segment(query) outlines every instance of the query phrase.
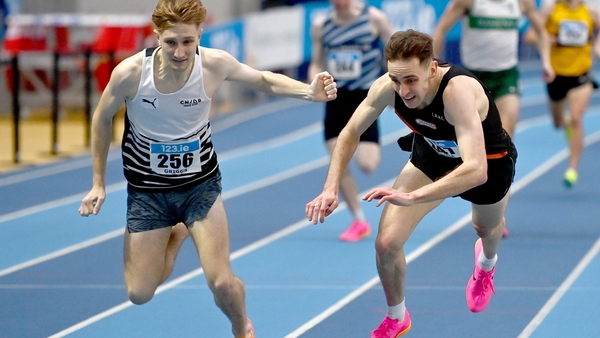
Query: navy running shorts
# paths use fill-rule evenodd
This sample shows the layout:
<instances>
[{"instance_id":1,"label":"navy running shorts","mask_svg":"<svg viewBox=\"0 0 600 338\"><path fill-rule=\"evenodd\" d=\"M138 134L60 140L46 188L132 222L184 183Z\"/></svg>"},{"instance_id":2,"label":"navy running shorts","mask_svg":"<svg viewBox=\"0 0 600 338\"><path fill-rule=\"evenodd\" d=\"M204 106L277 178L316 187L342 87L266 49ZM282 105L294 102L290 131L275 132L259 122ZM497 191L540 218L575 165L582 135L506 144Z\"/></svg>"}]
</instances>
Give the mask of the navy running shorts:
<instances>
[{"instance_id":1,"label":"navy running shorts","mask_svg":"<svg viewBox=\"0 0 600 338\"><path fill-rule=\"evenodd\" d=\"M128 194L127 201L127 228L130 233L142 232L176 225L177 223L182 222L189 227L196 221L205 217L217 198L221 194L222 188L220 171L216 171L216 173L206 181L180 189L156 192L141 191L130 186L127 189Z\"/></svg>"}]
</instances>

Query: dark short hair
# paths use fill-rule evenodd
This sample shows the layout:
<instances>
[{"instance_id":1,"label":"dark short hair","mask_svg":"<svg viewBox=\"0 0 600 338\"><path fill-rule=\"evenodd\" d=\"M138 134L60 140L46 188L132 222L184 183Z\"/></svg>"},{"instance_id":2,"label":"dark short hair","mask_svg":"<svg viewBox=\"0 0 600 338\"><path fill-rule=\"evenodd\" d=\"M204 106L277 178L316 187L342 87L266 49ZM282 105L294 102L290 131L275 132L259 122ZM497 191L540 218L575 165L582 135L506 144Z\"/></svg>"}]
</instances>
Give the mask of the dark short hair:
<instances>
[{"instance_id":1,"label":"dark short hair","mask_svg":"<svg viewBox=\"0 0 600 338\"><path fill-rule=\"evenodd\" d=\"M207 11L200 0L160 0L158 3L152 16L152 20L155 25L157 30L161 32L173 27L178 23L191 24L198 26L206 19Z\"/></svg>"},{"instance_id":2,"label":"dark short hair","mask_svg":"<svg viewBox=\"0 0 600 338\"><path fill-rule=\"evenodd\" d=\"M414 57L418 58L420 65L433 60L433 40L429 35L411 29L404 31L399 31L393 34L384 51L385 57L387 61L408 60Z\"/></svg>"}]
</instances>

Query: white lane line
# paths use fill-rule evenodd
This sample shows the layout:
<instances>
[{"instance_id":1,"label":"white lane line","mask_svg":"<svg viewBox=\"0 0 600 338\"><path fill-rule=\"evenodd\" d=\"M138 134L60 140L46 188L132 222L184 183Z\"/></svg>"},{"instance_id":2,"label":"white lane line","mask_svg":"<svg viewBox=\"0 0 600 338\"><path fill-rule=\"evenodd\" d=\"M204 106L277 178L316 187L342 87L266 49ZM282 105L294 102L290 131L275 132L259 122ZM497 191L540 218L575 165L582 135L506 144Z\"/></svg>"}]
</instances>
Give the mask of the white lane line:
<instances>
[{"instance_id":1,"label":"white lane line","mask_svg":"<svg viewBox=\"0 0 600 338\"><path fill-rule=\"evenodd\" d=\"M72 160L67 160L66 162L48 166L18 174L10 175L0 179L0 187L18 183L30 180L49 176L81 168L90 167L92 163L91 158L87 157L82 159ZM107 161L113 161L121 158L119 151L111 150L108 155Z\"/></svg>"},{"instance_id":2,"label":"white lane line","mask_svg":"<svg viewBox=\"0 0 600 338\"><path fill-rule=\"evenodd\" d=\"M0 223L9 221L36 213L48 210L69 204L79 202L84 197L86 193L80 193L66 197L49 202L30 207L6 214L0 216ZM113 184L106 187L106 194L122 190L126 188L126 182L125 181Z\"/></svg>"},{"instance_id":3,"label":"white lane line","mask_svg":"<svg viewBox=\"0 0 600 338\"><path fill-rule=\"evenodd\" d=\"M227 191L222 194L223 198L227 199L239 196L249 192L257 190L300 175L325 166L329 163L329 156L325 156L299 166L253 182Z\"/></svg>"},{"instance_id":4,"label":"white lane line","mask_svg":"<svg viewBox=\"0 0 600 338\"><path fill-rule=\"evenodd\" d=\"M94 238L64 248L10 267L0 270L0 277L47 261L51 260L111 239L119 236L123 234L124 229L118 229ZM47 203L8 214L0 217L0 223L29 215L43 211L78 202L85 196L82 194L78 194ZM106 194L124 189L125 182L106 186Z\"/></svg>"},{"instance_id":5,"label":"white lane line","mask_svg":"<svg viewBox=\"0 0 600 338\"><path fill-rule=\"evenodd\" d=\"M219 162L226 161L264 151L271 149L277 148L313 135L322 131L323 127L322 122L316 122L305 127L283 135L263 141L240 147L227 151L218 154L218 158Z\"/></svg>"},{"instance_id":6,"label":"white lane line","mask_svg":"<svg viewBox=\"0 0 600 338\"><path fill-rule=\"evenodd\" d=\"M316 103L290 98L285 98L281 99L277 99L271 102L260 104L244 110L241 112L225 117L211 121L211 128L213 133L221 131L250 120L273 113L275 113L292 108L311 105Z\"/></svg>"},{"instance_id":7,"label":"white lane line","mask_svg":"<svg viewBox=\"0 0 600 338\"><path fill-rule=\"evenodd\" d=\"M564 295L570 290L572 285L579 277L597 255L600 250L600 238L598 238L592 247L564 281L556 290L537 314L530 322L517 338L528 338L544 320Z\"/></svg>"},{"instance_id":8,"label":"white lane line","mask_svg":"<svg viewBox=\"0 0 600 338\"><path fill-rule=\"evenodd\" d=\"M320 323L361 295L379 283L379 277L375 276L356 290L352 292L327 309L304 324L292 332L285 336L285 338L296 338ZM411 262L435 246L466 225L470 223L471 213L468 213L456 222L410 253L406 257L407 264ZM554 167L568 156L568 152L563 150L539 166L514 184L511 188L511 194L514 194ZM589 145L600 140L600 131L585 138L585 146Z\"/></svg>"},{"instance_id":9,"label":"white lane line","mask_svg":"<svg viewBox=\"0 0 600 338\"><path fill-rule=\"evenodd\" d=\"M520 180L514 183L511 188L511 192L520 190L523 187L527 185L542 175L561 162L568 158L570 152L566 149L563 149L539 166L527 174ZM600 141L600 130L584 138L584 147Z\"/></svg>"},{"instance_id":10,"label":"white lane line","mask_svg":"<svg viewBox=\"0 0 600 338\"><path fill-rule=\"evenodd\" d=\"M59 250L53 252L19 264L10 267L2 270L0 270L0 277L47 261L66 255L71 253L103 242L117 237L123 235L124 229L118 229L111 232L105 234L77 244L69 246Z\"/></svg>"}]
</instances>

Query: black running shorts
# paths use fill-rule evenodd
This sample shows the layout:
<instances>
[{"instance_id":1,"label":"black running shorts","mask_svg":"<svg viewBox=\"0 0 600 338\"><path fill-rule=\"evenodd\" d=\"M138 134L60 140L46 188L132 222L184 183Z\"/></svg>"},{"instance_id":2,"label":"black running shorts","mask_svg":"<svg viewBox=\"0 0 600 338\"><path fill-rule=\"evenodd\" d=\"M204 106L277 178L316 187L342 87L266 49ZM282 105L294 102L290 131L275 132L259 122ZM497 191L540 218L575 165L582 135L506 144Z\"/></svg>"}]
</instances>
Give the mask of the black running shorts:
<instances>
[{"instance_id":1,"label":"black running shorts","mask_svg":"<svg viewBox=\"0 0 600 338\"><path fill-rule=\"evenodd\" d=\"M513 143L509 140L510 143L508 155L497 159L488 159L488 180L483 184L466 191L454 197L460 197L475 204L485 205L499 202L508 192L511 185L514 179L517 153ZM415 167L419 169L433 181L434 181L444 176L453 170L462 163L461 159L445 157L437 154L428 144L421 135L415 135L413 145L410 161Z\"/></svg>"},{"instance_id":2,"label":"black running shorts","mask_svg":"<svg viewBox=\"0 0 600 338\"><path fill-rule=\"evenodd\" d=\"M324 132L325 140L338 137L343 128L345 127L355 110L366 97L369 90L354 90L352 91L340 89L337 94L337 99L326 102L326 108L324 124ZM379 143L379 131L377 121L375 121L360 137L360 142L372 142Z\"/></svg>"}]
</instances>

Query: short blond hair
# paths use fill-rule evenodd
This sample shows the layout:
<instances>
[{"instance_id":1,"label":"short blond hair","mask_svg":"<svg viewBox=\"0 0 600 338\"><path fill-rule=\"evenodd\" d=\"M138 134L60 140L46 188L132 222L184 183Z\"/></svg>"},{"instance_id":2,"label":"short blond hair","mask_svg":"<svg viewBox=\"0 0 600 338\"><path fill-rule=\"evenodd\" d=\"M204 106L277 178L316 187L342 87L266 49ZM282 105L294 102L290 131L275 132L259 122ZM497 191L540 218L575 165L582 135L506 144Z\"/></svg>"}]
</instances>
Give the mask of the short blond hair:
<instances>
[{"instance_id":1,"label":"short blond hair","mask_svg":"<svg viewBox=\"0 0 600 338\"><path fill-rule=\"evenodd\" d=\"M168 29L174 27L177 23L194 24L198 26L203 23L206 18L207 12L200 0L160 0L158 3L152 16L152 20L158 32L163 32Z\"/></svg>"}]
</instances>

